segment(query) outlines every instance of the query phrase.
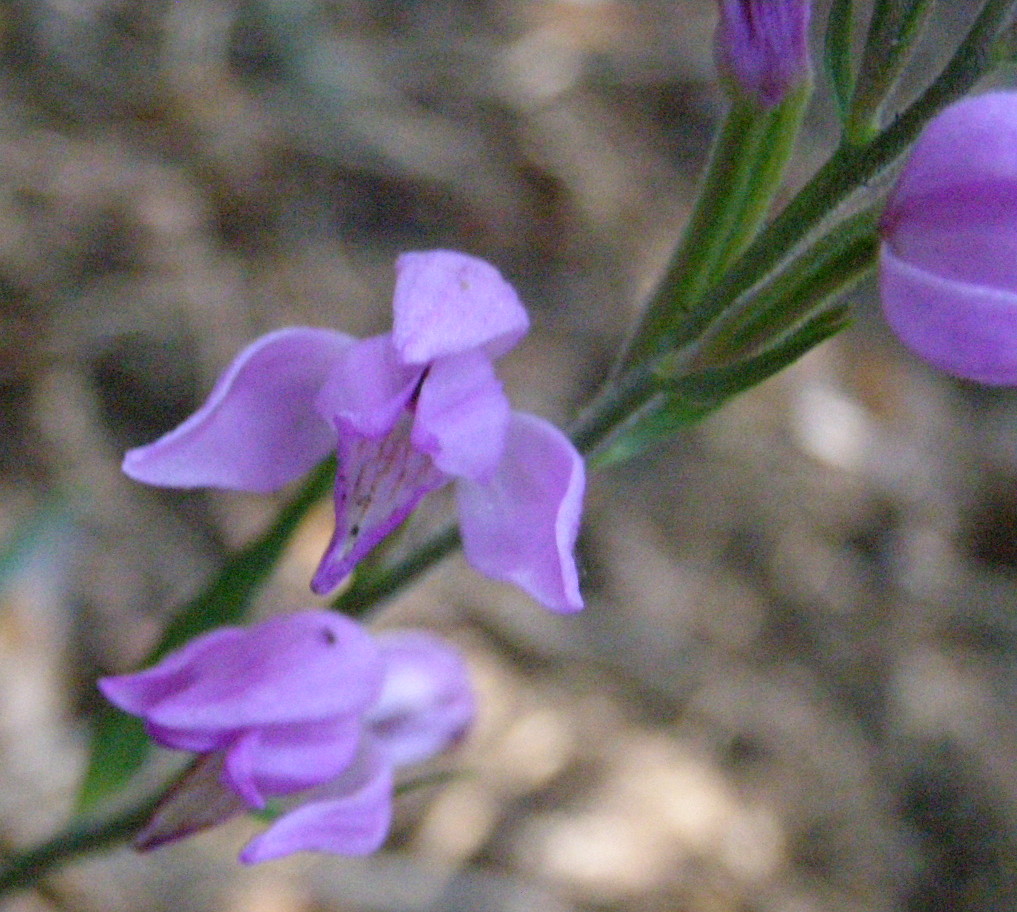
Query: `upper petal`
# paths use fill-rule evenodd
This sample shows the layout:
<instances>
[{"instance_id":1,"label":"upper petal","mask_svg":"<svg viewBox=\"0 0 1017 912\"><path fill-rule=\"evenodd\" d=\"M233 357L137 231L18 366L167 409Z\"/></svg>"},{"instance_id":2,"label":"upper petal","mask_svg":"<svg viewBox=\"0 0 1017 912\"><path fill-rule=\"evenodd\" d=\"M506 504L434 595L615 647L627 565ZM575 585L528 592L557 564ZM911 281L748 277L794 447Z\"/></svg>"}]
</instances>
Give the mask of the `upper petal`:
<instances>
[{"instance_id":1,"label":"upper petal","mask_svg":"<svg viewBox=\"0 0 1017 912\"><path fill-rule=\"evenodd\" d=\"M164 681L159 666L137 675L154 680L147 699L129 708L156 726L180 732L229 732L264 725L321 720L361 712L376 699L381 685L382 667L377 647L372 637L356 622L327 611L309 611L276 617L226 638L212 634L197 639L195 643L216 636L211 645L191 646L185 664L174 654L164 660L171 668ZM103 690L109 692L108 680Z\"/></svg>"},{"instance_id":2,"label":"upper petal","mask_svg":"<svg viewBox=\"0 0 1017 912\"><path fill-rule=\"evenodd\" d=\"M503 458L493 478L484 484L463 480L456 487L465 557L477 570L493 578L515 583L551 610L566 612L579 610L583 606L573 552L581 514L585 480L584 462L569 440L553 425L533 415L513 413L510 419Z\"/></svg>"},{"instance_id":3,"label":"upper petal","mask_svg":"<svg viewBox=\"0 0 1017 912\"><path fill-rule=\"evenodd\" d=\"M495 357L509 350L526 333L529 324L528 317L515 291L492 265L481 259L450 250L403 253L396 262L397 277L394 294L393 342L404 364L422 365L439 358L483 347L491 357Z\"/></svg>"},{"instance_id":4,"label":"upper petal","mask_svg":"<svg viewBox=\"0 0 1017 912\"><path fill-rule=\"evenodd\" d=\"M888 323L906 346L931 364L959 377L987 384L1017 384L1017 294L985 285L946 278L901 260L885 242L881 251L879 275L882 305Z\"/></svg>"},{"instance_id":5,"label":"upper petal","mask_svg":"<svg viewBox=\"0 0 1017 912\"><path fill-rule=\"evenodd\" d=\"M194 668L206 661L208 656L243 638L243 630L235 627L222 627L198 637L164 657L158 664L138 672L116 676L100 678L96 685L108 700L121 709L131 714L144 717L161 701L183 689L191 680Z\"/></svg>"},{"instance_id":6,"label":"upper petal","mask_svg":"<svg viewBox=\"0 0 1017 912\"><path fill-rule=\"evenodd\" d=\"M262 337L243 351L219 379L205 405L176 428L149 445L130 450L124 458L123 471L135 480L154 485L173 487L216 487L263 492L276 489L309 470L330 452L336 438L331 425L322 419L314 407L318 391L336 360L352 341L349 336L329 330L297 327L279 330Z\"/></svg>"},{"instance_id":7,"label":"upper petal","mask_svg":"<svg viewBox=\"0 0 1017 912\"><path fill-rule=\"evenodd\" d=\"M391 631L377 635L386 671L381 696L366 718L366 723L375 746L391 764L398 766L426 760L461 739L473 721L476 709L475 700L466 665L460 653L445 641L421 631Z\"/></svg>"},{"instance_id":8,"label":"upper petal","mask_svg":"<svg viewBox=\"0 0 1017 912\"><path fill-rule=\"evenodd\" d=\"M510 409L509 404L489 358L479 350L440 359L432 364L420 389L416 405L412 437L413 444L430 455L438 469L450 475L481 481L487 480L501 458Z\"/></svg>"},{"instance_id":9,"label":"upper petal","mask_svg":"<svg viewBox=\"0 0 1017 912\"><path fill-rule=\"evenodd\" d=\"M363 764L358 781L343 782L343 791L333 796L313 799L281 817L263 833L251 840L240 854L240 861L246 864L254 864L302 851L323 852L352 856L365 855L377 850L383 843L391 823L393 787L391 771L387 764L375 760L369 764Z\"/></svg>"}]
</instances>

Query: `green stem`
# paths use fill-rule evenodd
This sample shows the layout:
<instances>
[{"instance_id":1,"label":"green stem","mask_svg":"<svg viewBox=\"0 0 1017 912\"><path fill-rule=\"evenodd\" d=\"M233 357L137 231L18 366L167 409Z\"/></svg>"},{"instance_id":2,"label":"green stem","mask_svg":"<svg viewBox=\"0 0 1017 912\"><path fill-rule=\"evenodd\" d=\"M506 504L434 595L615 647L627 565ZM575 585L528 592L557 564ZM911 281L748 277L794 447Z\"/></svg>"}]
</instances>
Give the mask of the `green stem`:
<instances>
[{"instance_id":1,"label":"green stem","mask_svg":"<svg viewBox=\"0 0 1017 912\"><path fill-rule=\"evenodd\" d=\"M148 821L162 797L161 793L156 797L151 796L107 819L79 821L47 840L8 859L0 870L0 897L15 890L30 887L51 871L61 866L76 857L110 847L130 838Z\"/></svg>"}]
</instances>

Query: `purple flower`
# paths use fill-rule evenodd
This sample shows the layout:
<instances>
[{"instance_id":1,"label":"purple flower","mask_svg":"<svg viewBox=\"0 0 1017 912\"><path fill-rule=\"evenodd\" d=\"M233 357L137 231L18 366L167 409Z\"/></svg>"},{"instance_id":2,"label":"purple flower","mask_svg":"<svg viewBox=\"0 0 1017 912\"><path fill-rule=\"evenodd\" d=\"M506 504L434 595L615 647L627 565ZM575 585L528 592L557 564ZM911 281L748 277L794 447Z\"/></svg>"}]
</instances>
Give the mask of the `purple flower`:
<instances>
[{"instance_id":1,"label":"purple flower","mask_svg":"<svg viewBox=\"0 0 1017 912\"><path fill-rule=\"evenodd\" d=\"M101 679L98 687L118 707L145 720L147 732L158 744L203 755L162 802L138 841L139 848L152 848L218 823L244 810L264 808L269 799L295 795L299 802L247 845L239 857L248 864L303 851L361 855L377 850L387 834L391 817L394 771L401 766L429 759L462 737L474 716L474 701L464 663L458 653L442 641L421 632L390 632L373 636L354 621L330 612L308 611L274 618L250 628L223 628L199 637L150 668L139 673Z\"/></svg>"},{"instance_id":2,"label":"purple flower","mask_svg":"<svg viewBox=\"0 0 1017 912\"><path fill-rule=\"evenodd\" d=\"M810 0L719 0L720 17L715 37L715 47L718 69L734 83L735 88L764 109L771 108L783 101L788 92L811 79L811 62L808 43Z\"/></svg>"},{"instance_id":3,"label":"purple flower","mask_svg":"<svg viewBox=\"0 0 1017 912\"><path fill-rule=\"evenodd\" d=\"M880 290L884 313L893 330L908 348L935 366L960 377L990 384L1017 384L1017 92L995 92L962 100L944 110L927 126L914 147L887 204L881 221Z\"/></svg>"},{"instance_id":4,"label":"purple flower","mask_svg":"<svg viewBox=\"0 0 1017 912\"><path fill-rule=\"evenodd\" d=\"M528 317L513 289L490 264L459 252L435 251L403 254L397 261L393 332L359 341L329 329L289 328L265 335L241 353L217 383L206 404L181 425L152 444L127 452L123 470L137 481L177 487L209 486L269 492L304 473L335 448L339 457L335 493L336 529L311 586L319 595L331 591L377 543L402 522L427 493L454 480L465 556L480 573L516 584L553 611L575 611L582 607L573 552L583 500L584 468L580 455L561 432L539 417L512 411L494 372L493 360L508 351L528 330Z\"/></svg>"}]
</instances>

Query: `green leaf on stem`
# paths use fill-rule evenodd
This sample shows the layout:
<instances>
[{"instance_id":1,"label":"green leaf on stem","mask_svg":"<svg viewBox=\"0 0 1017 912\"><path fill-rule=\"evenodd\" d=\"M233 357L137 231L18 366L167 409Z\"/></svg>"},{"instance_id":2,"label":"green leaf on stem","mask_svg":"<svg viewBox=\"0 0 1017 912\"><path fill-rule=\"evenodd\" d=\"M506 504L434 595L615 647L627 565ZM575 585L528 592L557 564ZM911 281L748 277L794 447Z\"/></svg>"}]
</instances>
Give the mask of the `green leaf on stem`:
<instances>
[{"instance_id":1,"label":"green leaf on stem","mask_svg":"<svg viewBox=\"0 0 1017 912\"><path fill-rule=\"evenodd\" d=\"M735 363L705 370L672 379L668 377L666 365L661 380L661 393L648 407L614 437L607 448L594 456L591 463L599 468L625 461L653 445L671 437L680 430L705 418L731 398L759 384L787 367L807 352L847 326L847 308L841 305L818 314L763 352Z\"/></svg>"},{"instance_id":2,"label":"green leaf on stem","mask_svg":"<svg viewBox=\"0 0 1017 912\"><path fill-rule=\"evenodd\" d=\"M335 473L334 459L329 459L316 468L293 499L283 507L272 526L259 537L229 558L218 575L209 586L180 610L144 664L150 664L199 634L220 626L241 620L257 593L269 578L291 537L309 509L327 493ZM143 764L148 754L150 744L139 721L110 706L104 706L98 714L93 733L90 758L78 799L78 811L86 811L123 786Z\"/></svg>"},{"instance_id":3,"label":"green leaf on stem","mask_svg":"<svg viewBox=\"0 0 1017 912\"><path fill-rule=\"evenodd\" d=\"M881 0L876 5L871 18L853 95L845 125L845 135L849 142L863 145L874 136L878 128L877 120L880 108L895 85L908 60L931 6L930 0Z\"/></svg>"},{"instance_id":4,"label":"green leaf on stem","mask_svg":"<svg viewBox=\"0 0 1017 912\"><path fill-rule=\"evenodd\" d=\"M687 319L697 311L716 280L753 239L766 219L783 179L784 171L792 153L812 89L811 79L793 91L777 106L765 112L745 102L733 104L715 141L696 204L681 239L631 341L624 363L631 365L688 341L687 327L696 321Z\"/></svg>"},{"instance_id":5,"label":"green leaf on stem","mask_svg":"<svg viewBox=\"0 0 1017 912\"><path fill-rule=\"evenodd\" d=\"M829 16L825 35L824 54L825 69L832 85L835 102L842 124L846 122L849 106L854 90L854 74L852 68L853 10L853 0L834 0Z\"/></svg>"},{"instance_id":6,"label":"green leaf on stem","mask_svg":"<svg viewBox=\"0 0 1017 912\"><path fill-rule=\"evenodd\" d=\"M714 336L708 354L712 360L728 360L745 357L770 344L800 323L826 307L832 297L842 295L875 267L879 244L877 226L882 206L878 204L848 217L815 242L782 270L755 289L745 310Z\"/></svg>"}]
</instances>

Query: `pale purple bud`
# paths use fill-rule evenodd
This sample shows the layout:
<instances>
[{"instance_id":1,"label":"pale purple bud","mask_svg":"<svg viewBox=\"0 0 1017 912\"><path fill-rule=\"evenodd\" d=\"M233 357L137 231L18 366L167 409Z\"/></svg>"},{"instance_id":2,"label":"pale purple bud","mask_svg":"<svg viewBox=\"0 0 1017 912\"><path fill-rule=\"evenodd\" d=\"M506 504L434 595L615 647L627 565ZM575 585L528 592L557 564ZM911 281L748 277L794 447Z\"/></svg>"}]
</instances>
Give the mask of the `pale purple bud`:
<instances>
[{"instance_id":1,"label":"pale purple bud","mask_svg":"<svg viewBox=\"0 0 1017 912\"><path fill-rule=\"evenodd\" d=\"M881 221L880 290L883 309L889 324L904 344L923 359L956 376L988 384L1017 384L1017 92L994 92L957 101L932 120L917 141L889 199Z\"/></svg>"},{"instance_id":2,"label":"pale purple bud","mask_svg":"<svg viewBox=\"0 0 1017 912\"><path fill-rule=\"evenodd\" d=\"M791 90L807 82L812 73L808 39L811 8L809 0L719 0L719 20L715 38L715 50L718 70L733 83L736 91L751 99L763 109L769 109L782 102Z\"/></svg>"}]
</instances>

